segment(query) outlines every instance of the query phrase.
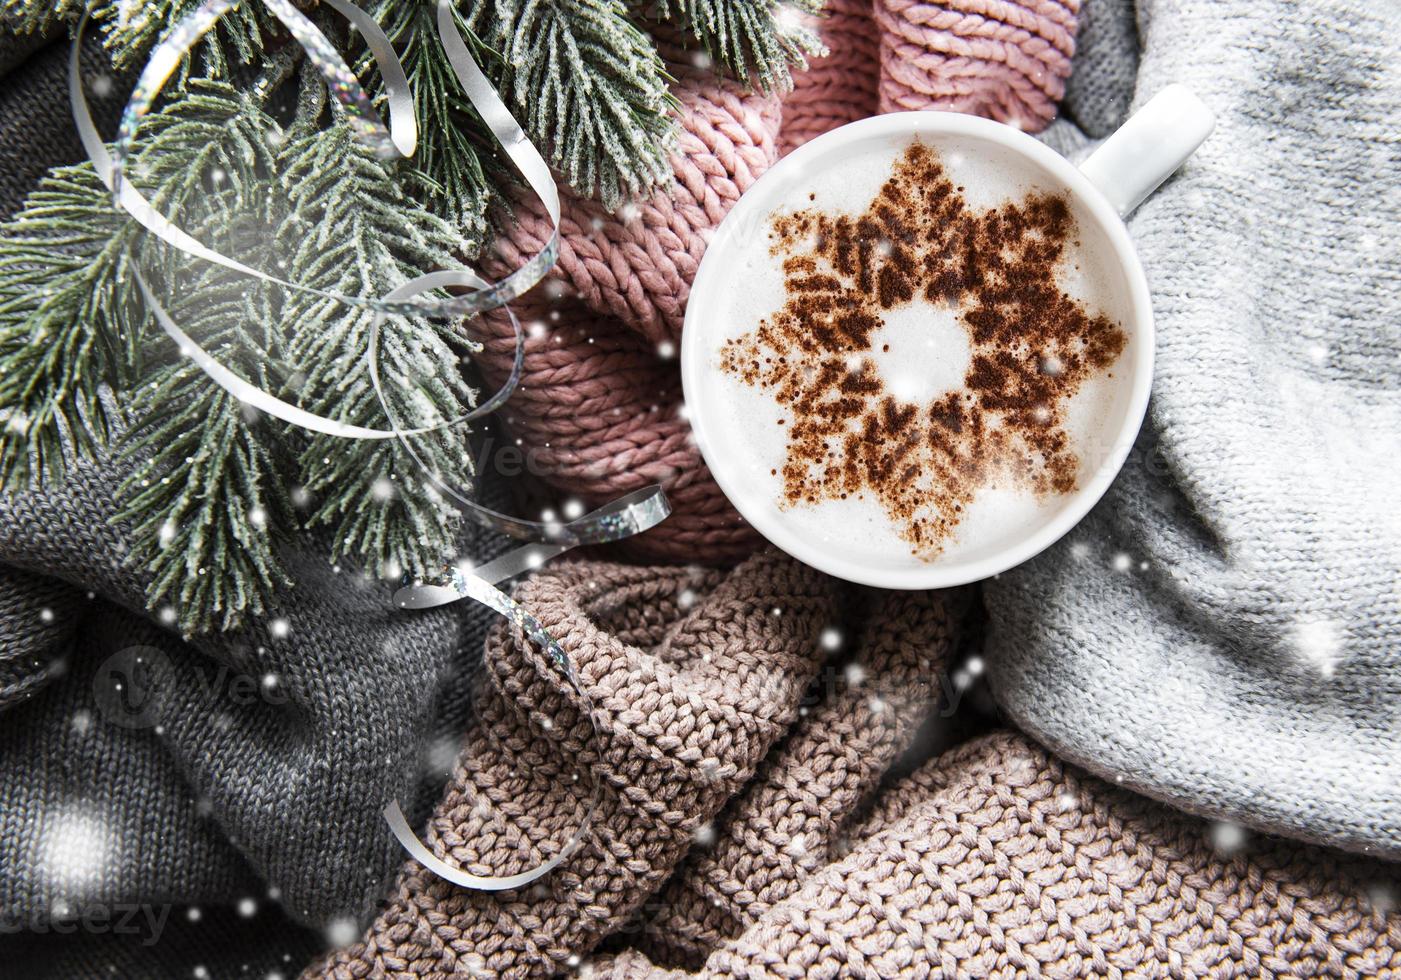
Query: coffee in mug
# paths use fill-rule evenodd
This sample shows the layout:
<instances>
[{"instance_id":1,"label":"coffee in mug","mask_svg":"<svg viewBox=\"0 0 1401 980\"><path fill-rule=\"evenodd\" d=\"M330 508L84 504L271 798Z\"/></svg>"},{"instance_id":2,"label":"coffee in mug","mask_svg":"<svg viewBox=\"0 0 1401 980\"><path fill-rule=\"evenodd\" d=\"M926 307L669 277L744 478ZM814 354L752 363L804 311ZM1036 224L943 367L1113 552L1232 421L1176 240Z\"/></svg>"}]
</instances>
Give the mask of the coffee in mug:
<instances>
[{"instance_id":1,"label":"coffee in mug","mask_svg":"<svg viewBox=\"0 0 1401 980\"><path fill-rule=\"evenodd\" d=\"M1204 139L1212 117L1192 94L1174 89L1128 123L1080 170L1028 135L986 120L949 113L901 113L863 121L820 137L776 165L739 202L710 245L690 297L682 349L683 380L696 438L717 481L746 519L779 546L827 572L872 585L915 588L957 584L994 574L1043 549L1083 516L1119 470L1142 420L1151 383L1153 333L1146 283L1120 216L1146 196Z\"/></svg>"},{"instance_id":2,"label":"coffee in mug","mask_svg":"<svg viewBox=\"0 0 1401 980\"><path fill-rule=\"evenodd\" d=\"M902 146L878 147L838 172L813 172L770 214L766 234L755 238L745 264L751 288L734 292L723 318L737 328L717 353L736 426L747 425L757 463L768 462L774 498L800 534L843 551L907 552L915 559L984 552L1023 537L1080 484L1081 473L1115 437L1117 407L1128 391L1115 367L1129 344L1111 250L1075 213L1071 197L1010 160L993 167L966 139L915 140Z\"/></svg>"}]
</instances>

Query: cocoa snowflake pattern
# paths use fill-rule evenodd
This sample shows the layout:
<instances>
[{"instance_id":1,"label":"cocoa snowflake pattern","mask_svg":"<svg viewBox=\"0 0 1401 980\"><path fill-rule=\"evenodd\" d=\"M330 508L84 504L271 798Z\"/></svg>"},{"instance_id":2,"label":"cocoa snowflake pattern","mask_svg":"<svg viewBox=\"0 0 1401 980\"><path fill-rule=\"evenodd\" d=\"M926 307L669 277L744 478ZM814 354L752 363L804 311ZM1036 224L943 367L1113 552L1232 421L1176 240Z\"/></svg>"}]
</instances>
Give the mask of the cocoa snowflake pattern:
<instances>
[{"instance_id":1,"label":"cocoa snowflake pattern","mask_svg":"<svg viewBox=\"0 0 1401 980\"><path fill-rule=\"evenodd\" d=\"M931 559L942 551L979 490L994 485L1027 489L1038 495L1065 494L1076 488L1080 462L1064 426L1064 403L1096 372L1107 372L1127 345L1124 331L1102 314L1092 313L1058 287L1056 272L1077 229L1065 197L1037 192L983 212L970 208L931 147L914 141L900 157L870 207L860 215L823 213L815 207L773 218L771 253L782 258L787 302L749 334L727 341L721 352L722 369L774 395L786 412L787 447L781 471L783 507L809 505L828 499L872 498L878 501L917 557ZM924 403L892 395L873 360L873 344L886 315L919 300L954 312L966 333L971 358L961 386Z\"/></svg>"}]
</instances>

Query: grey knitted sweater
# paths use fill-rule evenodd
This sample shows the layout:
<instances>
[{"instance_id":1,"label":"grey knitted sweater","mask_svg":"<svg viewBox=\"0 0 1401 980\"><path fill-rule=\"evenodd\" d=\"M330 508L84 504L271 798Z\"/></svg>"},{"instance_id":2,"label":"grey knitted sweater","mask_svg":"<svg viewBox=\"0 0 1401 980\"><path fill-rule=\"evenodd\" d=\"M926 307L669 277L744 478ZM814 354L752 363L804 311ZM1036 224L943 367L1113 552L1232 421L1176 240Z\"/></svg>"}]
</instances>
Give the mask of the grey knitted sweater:
<instances>
[{"instance_id":1,"label":"grey knitted sweater","mask_svg":"<svg viewBox=\"0 0 1401 980\"><path fill-rule=\"evenodd\" d=\"M1148 420L1133 456L1101 505L1061 545L986 587L993 623L988 674L998 700L1014 720L1058 753L1106 777L1193 812L1359 851L1401 858L1401 528L1396 501L1401 428L1401 4L1262 0L1140 0L1135 11L1111 0L1090 0L1066 111L1091 136L1104 136L1128 108L1171 81L1188 83L1218 114L1217 130L1185 168L1130 219L1129 226L1150 280L1158 325L1158 365ZM1047 139L1072 148L1085 138L1064 122Z\"/></svg>"}]
</instances>

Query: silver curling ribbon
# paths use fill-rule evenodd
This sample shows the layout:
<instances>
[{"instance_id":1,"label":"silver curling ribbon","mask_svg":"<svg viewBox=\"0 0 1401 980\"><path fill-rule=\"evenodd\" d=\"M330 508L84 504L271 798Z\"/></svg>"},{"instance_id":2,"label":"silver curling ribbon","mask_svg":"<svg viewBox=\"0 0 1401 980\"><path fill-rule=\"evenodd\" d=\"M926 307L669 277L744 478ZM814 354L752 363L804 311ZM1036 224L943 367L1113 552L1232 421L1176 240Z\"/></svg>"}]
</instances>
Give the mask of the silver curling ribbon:
<instances>
[{"instance_id":1,"label":"silver curling ribbon","mask_svg":"<svg viewBox=\"0 0 1401 980\"><path fill-rule=\"evenodd\" d=\"M466 516L480 524L517 539L571 547L617 541L654 527L670 514L670 506L660 486L632 493L572 523L527 521L486 508L430 467L409 439L424 428L403 428L386 393L380 371L379 344L386 317L380 312L372 325L368 358L369 375L391 426L401 434L401 445L443 495ZM457 28L450 0L438 0L438 27L444 50L465 94L533 191L546 206L554 231L546 247L526 264L542 263L540 275L546 274L557 259L561 204L557 185L547 164L474 60ZM384 298L395 306L422 292L445 285L431 273L395 289ZM523 343L520 324L508 308L517 342L512 378L518 378L523 365ZM500 286L465 272L457 283L487 294Z\"/></svg>"},{"instance_id":2,"label":"silver curling ribbon","mask_svg":"<svg viewBox=\"0 0 1401 980\"><path fill-rule=\"evenodd\" d=\"M569 544L532 544L506 554L480 567L455 569L446 585L404 587L395 595L395 605L405 609L427 609L468 598L483 603L510 620L544 653L581 699L585 711L598 729L595 709L566 650L534 616L497 587L499 583L539 567L545 561L571 549ZM588 810L575 831L555 855L532 869L511 876L481 876L454 866L433 854L411 830L397 800L383 811L389 828L407 852L433 874L464 888L489 891L515 890L543 878L582 847L602 800L602 784L596 781ZM623 497L573 523L579 527L564 536L576 540L590 536L579 529L605 527L613 519L625 515L650 514L657 523L668 514L662 489L654 486Z\"/></svg>"},{"instance_id":3,"label":"silver curling ribbon","mask_svg":"<svg viewBox=\"0 0 1401 980\"><path fill-rule=\"evenodd\" d=\"M382 298L357 296L300 284L256 268L201 243L155 209L151 203L125 176L137 129L184 58L221 17L244 0L207 0L180 21L152 52L125 107L111 155L101 143L77 69L78 46L88 18L80 20L70 75L70 98L80 139L119 207L160 240L184 252L244 275L288 289L387 314L453 318L478 314L511 302L542 280L554 264L558 250L559 197L543 159L513 121L499 132L509 141L502 144L533 187L550 189L542 197L553 224L552 235L542 251L506 278L474 292L411 303L393 303ZM288 0L263 0L268 9L282 22L326 80L331 94L343 109L359 140L381 158L412 155L417 145L416 121L406 72L387 37L371 17L348 0L326 0L359 30L384 80L390 111L390 124L386 127L353 71L316 26ZM453 37L492 100L482 102L484 116L499 109L510 120L509 112L466 53L465 44L453 29Z\"/></svg>"},{"instance_id":4,"label":"silver curling ribbon","mask_svg":"<svg viewBox=\"0 0 1401 980\"><path fill-rule=\"evenodd\" d=\"M81 81L80 46L88 18L84 16L78 26L69 64L69 93L79 136L100 180L112 191L117 205L163 242L185 253L272 283L285 282L209 249L166 220L129 181L121 179L137 123L147 113L156 95L189 49L238 0L210 0L183 19L151 55L123 116L125 144L120 137L111 154L96 129ZM265 414L316 433L363 440L403 439L406 433L393 429L376 429L354 426L306 411L237 376L179 327L151 288L135 262L132 269L145 303L161 328L214 383L245 404ZM326 0L356 23L378 63L389 93L392 127L387 132L375 116L365 129L379 128L391 145L411 150L417 145L417 129L407 77L386 36L363 11L344 0ZM463 416L411 431L411 435L421 435L473 421L498 409L510 396L518 385L525 340L524 331L514 314L508 311L515 333L516 367L501 388L477 408ZM482 281L468 269L433 274L435 286L474 285ZM350 79L339 88L360 87L347 67L342 77L335 65L320 66L324 76ZM337 95L349 105L374 112L361 89L361 98L343 92ZM326 40L300 12L291 7L301 34L312 33ZM344 69L344 63L337 53L333 60Z\"/></svg>"}]
</instances>

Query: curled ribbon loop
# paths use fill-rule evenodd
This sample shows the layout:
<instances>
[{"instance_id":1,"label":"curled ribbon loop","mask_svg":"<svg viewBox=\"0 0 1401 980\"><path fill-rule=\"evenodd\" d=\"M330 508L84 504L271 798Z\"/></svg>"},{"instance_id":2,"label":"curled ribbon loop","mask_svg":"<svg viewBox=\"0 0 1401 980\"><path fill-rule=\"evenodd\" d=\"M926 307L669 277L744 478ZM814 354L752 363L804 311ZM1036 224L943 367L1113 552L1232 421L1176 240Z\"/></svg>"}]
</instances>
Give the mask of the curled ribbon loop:
<instances>
[{"instance_id":1,"label":"curled ribbon loop","mask_svg":"<svg viewBox=\"0 0 1401 980\"><path fill-rule=\"evenodd\" d=\"M605 543L624 539L658 526L670 513L669 503L661 486L650 486L625 495L563 527L553 540L531 544L512 551L476 569L454 570L447 585L416 585L400 589L393 599L399 608L419 610L433 608L474 596L472 590L483 585L490 586L539 568L543 563L581 545Z\"/></svg>"},{"instance_id":2,"label":"curled ribbon loop","mask_svg":"<svg viewBox=\"0 0 1401 980\"><path fill-rule=\"evenodd\" d=\"M534 643L542 649L580 697L586 713L593 719L594 707L567 652L530 613L495 586L499 583L538 567L545 561L569 550L573 545L556 543L530 545L508 553L479 568L454 570L448 585L419 585L401 589L395 596L396 605L405 609L426 609L469 598L485 604L513 622ZM596 782L589 807L575 832L554 856L534 868L515 875L494 877L475 875L439 859L415 836L396 800L383 812L394 836L411 855L433 873L464 888L497 891L520 888L545 876L581 848L601 802L603 784ZM598 540L599 529L611 526L620 538L644 530L663 520L670 513L661 487L650 487L627 495L572 523L564 537L573 541Z\"/></svg>"},{"instance_id":3,"label":"curled ribbon loop","mask_svg":"<svg viewBox=\"0 0 1401 980\"><path fill-rule=\"evenodd\" d=\"M156 210L150 201L124 177L139 124L158 98L172 74L202 36L242 0L206 0L174 27L153 51L124 110L113 152L109 154L96 128L78 70L78 47L75 42L70 74L70 97L79 137L118 206L167 245L240 274L288 289L385 314L447 318L475 315L507 304L538 284L555 264L559 246L560 200L547 164L521 129L473 59L455 25L449 0L439 0L438 20L445 51L468 96L532 188L539 193L552 222L552 235L539 253L506 278L472 293L415 303L352 295L297 283L249 265L201 243ZM359 28L386 84L392 124L386 128L353 72L312 22L286 0L263 0L305 50L309 60L318 67L361 141L382 157L408 156L417 147L416 125L406 73L386 36L370 16L347 0L326 0ZM87 15L80 22L76 40L80 43Z\"/></svg>"},{"instance_id":4,"label":"curled ribbon loop","mask_svg":"<svg viewBox=\"0 0 1401 980\"><path fill-rule=\"evenodd\" d=\"M514 313L506 308L515 330L516 354L513 370L502 387L478 407L459 417L432 425L406 431L395 428L381 430L351 425L307 411L280 399L235 374L183 331L159 301L136 263L132 263L132 271L147 307L163 330L176 344L179 351L190 358L210 380L241 402L268 415L312 432L343 438L381 441L422 435L474 421L492 413L507 401L518 385L523 361L525 334ZM466 284L478 278L467 270L449 270L416 279L410 285L429 279L441 280L430 286ZM380 389L377 368L372 375L378 393ZM371 335L377 337L378 321Z\"/></svg>"},{"instance_id":5,"label":"curled ribbon loop","mask_svg":"<svg viewBox=\"0 0 1401 980\"><path fill-rule=\"evenodd\" d=\"M112 193L116 204L155 236L177 250L259 280L309 292L359 307L374 302L296 285L208 248L161 215L129 180L122 180L137 128L186 53L240 0L208 0L180 22L153 52L123 113L116 142L110 154L97 129L81 81L80 48L88 16L80 20L70 58L69 91L77 131L99 178ZM358 27L379 67L388 92L392 124L387 133L354 75L316 26L286 0L264 0L306 50L353 121L358 120L357 134L383 152L386 144L407 155L417 147L417 127L411 93L405 72L387 37L369 15L346 0L326 0ZM235 375L180 329L137 268L135 278L149 309L165 333L221 388L258 411L316 433L365 440L403 439L405 435L422 435L472 421L496 410L510 397L518 383L525 336L516 316L508 310L516 334L516 368L500 389L481 406L465 416L405 432L354 426L301 409ZM438 274L433 286L422 285L430 276L413 281L421 287L412 291L396 290L395 299L447 285L477 285L483 282L466 269ZM390 301L383 308L418 313L424 311ZM558 191L550 180L547 200L558 202Z\"/></svg>"}]
</instances>

